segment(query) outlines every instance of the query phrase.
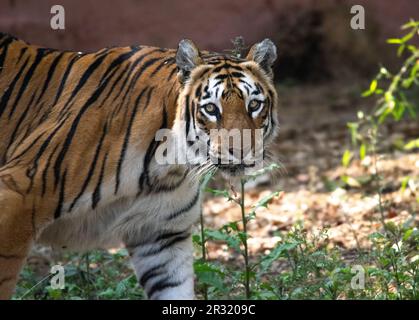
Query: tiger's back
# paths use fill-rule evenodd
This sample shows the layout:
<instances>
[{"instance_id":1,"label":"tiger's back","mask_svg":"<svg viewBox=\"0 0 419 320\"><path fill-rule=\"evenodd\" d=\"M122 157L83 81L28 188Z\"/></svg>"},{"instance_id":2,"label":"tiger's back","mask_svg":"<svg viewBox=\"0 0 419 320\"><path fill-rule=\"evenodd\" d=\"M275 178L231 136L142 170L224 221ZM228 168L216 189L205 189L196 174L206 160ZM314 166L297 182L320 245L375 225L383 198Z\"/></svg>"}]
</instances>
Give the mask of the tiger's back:
<instances>
[{"instance_id":1,"label":"tiger's back","mask_svg":"<svg viewBox=\"0 0 419 320\"><path fill-rule=\"evenodd\" d=\"M148 47L133 47L104 49L96 53L84 54L72 52L64 52L32 46L8 36L2 36L0 50L0 90L5 92L0 101L0 157L5 168L29 168L18 184L20 189L30 194L34 188L44 196L58 192L60 188L66 187L66 197L76 197L79 186L87 183L79 181L82 177L91 176L85 188L91 188L101 176L105 177L113 171L116 175L115 194L119 191L124 158L129 148L131 135L146 148L154 137L154 133L162 124L158 119L166 118L166 127L173 120L176 89L174 55L174 51ZM37 175L42 175L44 179L37 179ZM99 172L102 165L104 173Z\"/></svg>"}]
</instances>

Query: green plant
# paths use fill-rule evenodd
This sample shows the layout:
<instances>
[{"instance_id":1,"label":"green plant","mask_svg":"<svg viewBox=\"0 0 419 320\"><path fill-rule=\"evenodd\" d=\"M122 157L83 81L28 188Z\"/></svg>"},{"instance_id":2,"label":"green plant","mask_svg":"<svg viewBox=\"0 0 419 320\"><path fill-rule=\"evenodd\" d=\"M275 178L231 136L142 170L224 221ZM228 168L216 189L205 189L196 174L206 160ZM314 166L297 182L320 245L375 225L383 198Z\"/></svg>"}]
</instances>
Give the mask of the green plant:
<instances>
[{"instance_id":1,"label":"green plant","mask_svg":"<svg viewBox=\"0 0 419 320\"><path fill-rule=\"evenodd\" d=\"M375 184L378 201L378 209L383 231L374 233L369 237L373 244L368 258L374 261L374 265L368 268L369 277L375 278L379 286L371 284L369 295L376 299L418 299L417 284L419 279L417 274L418 262L417 250L419 241L417 229L414 225L414 216L402 225L396 225L390 221L386 223L381 181L382 179L378 167L380 139L382 139L380 132L383 123L391 119L397 122L403 120L407 111L409 117L416 118L418 105L412 102L417 96L417 90L419 86L419 48L414 45L415 37L419 36L419 21L412 20L401 27L408 32L401 38L388 39L388 43L398 45L397 56L405 55L405 60L397 73L392 74L383 66L377 75L371 82L368 90L363 93L362 97L376 96L376 108L369 114L358 111L358 121L348 123L353 145L359 147L359 156L362 161L368 153L371 157L372 174L371 179ZM353 153L346 149L342 157L342 163L346 168L352 159ZM419 139L414 139L404 145L403 150L413 150L419 146ZM406 177L402 180L401 189L405 189L410 177ZM350 180L358 181L351 177L343 176L343 180L350 186Z\"/></svg>"},{"instance_id":2,"label":"green plant","mask_svg":"<svg viewBox=\"0 0 419 320\"><path fill-rule=\"evenodd\" d=\"M63 258L67 262L62 264L65 270L65 287L63 290L59 289L53 289L50 285L50 281L53 274L49 274L37 281L34 273L29 266L25 267L21 275L21 278L18 284L14 299L46 299L50 300L65 299L73 300L84 299L141 299L145 297L143 291L138 287L137 280L129 265L128 253L125 249L121 249L112 254L106 251L98 250L83 255L67 253Z\"/></svg>"},{"instance_id":3,"label":"green plant","mask_svg":"<svg viewBox=\"0 0 419 320\"><path fill-rule=\"evenodd\" d=\"M348 123L351 135L353 145L359 145L359 155L362 161L368 152L375 152L377 147L380 125L390 118L396 121L402 120L407 112L410 117L416 118L418 106L413 100L417 101L419 84L419 48L414 44L419 37L419 21L412 20L401 27L408 32L401 38L393 38L388 40L388 43L398 45L397 55L400 57L405 53L406 57L399 70L395 73L391 73L388 69L383 66L370 84L369 89L363 92L362 97L376 97L376 105L374 109L371 113L367 114L361 111L357 112L358 121ZM419 140L415 139L405 144L404 149L411 150L419 145ZM342 160L344 163L348 158L348 154L345 153Z\"/></svg>"},{"instance_id":4,"label":"green plant","mask_svg":"<svg viewBox=\"0 0 419 320\"><path fill-rule=\"evenodd\" d=\"M201 247L202 254L202 258L196 261L195 268L198 278L203 284L203 293L204 297L208 298L207 286L211 285L219 291L215 294L226 294L223 283L226 279L226 274L223 269L213 263L209 263L206 259L206 252L205 245L208 240L226 242L233 251L241 255L244 261L244 270L231 270L232 282L242 284L245 290L243 297L247 299L252 298L252 285L251 281L254 280L255 274L254 269L256 265L251 263L249 255L248 244L249 235L247 231L247 224L256 217L256 209L263 207L267 207L272 198L278 195L278 192L273 192L261 199L253 205L251 211L246 213L245 198L245 187L246 183L260 176L278 168L278 165L273 164L252 174L241 178L240 183L240 196L234 191L212 189L207 187L208 182L211 180L213 173L209 173L204 179L203 184L206 191L217 196L222 196L226 199L235 203L240 206L241 216L241 221L233 221L226 224L217 230L213 230L205 229L203 216L201 212L201 234L193 236L194 242Z\"/></svg>"}]
</instances>

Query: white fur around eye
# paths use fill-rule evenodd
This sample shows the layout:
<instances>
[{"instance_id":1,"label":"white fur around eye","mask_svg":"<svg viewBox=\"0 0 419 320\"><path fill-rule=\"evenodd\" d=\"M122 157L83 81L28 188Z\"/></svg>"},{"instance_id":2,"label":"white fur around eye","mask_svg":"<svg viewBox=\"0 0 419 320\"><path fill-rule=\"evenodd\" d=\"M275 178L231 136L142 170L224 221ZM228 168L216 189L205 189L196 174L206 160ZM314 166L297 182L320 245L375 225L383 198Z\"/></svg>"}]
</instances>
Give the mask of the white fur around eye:
<instances>
[{"instance_id":1,"label":"white fur around eye","mask_svg":"<svg viewBox=\"0 0 419 320\"><path fill-rule=\"evenodd\" d=\"M262 111L265 107L266 103L265 102L261 102L261 103L258 109L257 110L252 112L251 114L252 118L256 118ZM263 101L264 101L264 100L263 96L261 99L257 99L255 100ZM255 99L253 99L252 99L248 102L251 103L249 102ZM260 94L259 96L261 96Z\"/></svg>"},{"instance_id":2,"label":"white fur around eye","mask_svg":"<svg viewBox=\"0 0 419 320\"><path fill-rule=\"evenodd\" d=\"M214 104L217 109L218 107L218 109L219 114L222 114L223 110L219 100L224 89L224 85L225 84L221 83L217 85L216 84L218 81L213 78L210 78L208 82L208 92L210 93L209 97L200 100L200 104L201 106L210 103ZM199 110L208 120L212 122L216 122L217 121L217 117L213 115L208 114L205 110L204 108L199 108ZM203 91L202 95L205 96L207 92Z\"/></svg>"},{"instance_id":3,"label":"white fur around eye","mask_svg":"<svg viewBox=\"0 0 419 320\"><path fill-rule=\"evenodd\" d=\"M211 115L206 112L204 108L200 108L199 111L210 121L215 123L216 121L217 123L217 117L215 115ZM216 106L217 108L219 107L217 106Z\"/></svg>"}]
</instances>

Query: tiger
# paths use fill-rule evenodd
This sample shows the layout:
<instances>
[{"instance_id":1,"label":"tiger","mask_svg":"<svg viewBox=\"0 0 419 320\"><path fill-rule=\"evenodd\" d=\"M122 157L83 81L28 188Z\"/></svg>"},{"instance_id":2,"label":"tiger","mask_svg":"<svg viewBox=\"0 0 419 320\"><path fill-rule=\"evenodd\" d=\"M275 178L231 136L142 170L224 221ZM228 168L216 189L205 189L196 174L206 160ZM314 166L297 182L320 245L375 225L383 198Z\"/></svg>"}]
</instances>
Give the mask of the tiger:
<instances>
[{"instance_id":1,"label":"tiger","mask_svg":"<svg viewBox=\"0 0 419 320\"><path fill-rule=\"evenodd\" d=\"M272 68L277 56L276 45L268 39L255 43L245 55L199 50L193 41L184 39L179 42L177 50L148 46L110 47L88 53L55 50L31 44L7 34L0 33L0 299L9 299L13 296L21 270L32 247L37 243L78 252L121 245L126 248L136 276L148 299L195 299L192 234L194 225L199 218L202 198L200 185L202 174L211 168L231 177L243 174L244 165L209 163L209 152L218 152L220 140L211 138L210 129L262 130L265 149L278 132L277 99ZM156 133L164 129L171 130L178 150L194 148L188 137L198 137L210 149L204 153L198 150L198 161L194 163L160 163L155 155L165 141L156 140Z\"/></svg>"}]
</instances>

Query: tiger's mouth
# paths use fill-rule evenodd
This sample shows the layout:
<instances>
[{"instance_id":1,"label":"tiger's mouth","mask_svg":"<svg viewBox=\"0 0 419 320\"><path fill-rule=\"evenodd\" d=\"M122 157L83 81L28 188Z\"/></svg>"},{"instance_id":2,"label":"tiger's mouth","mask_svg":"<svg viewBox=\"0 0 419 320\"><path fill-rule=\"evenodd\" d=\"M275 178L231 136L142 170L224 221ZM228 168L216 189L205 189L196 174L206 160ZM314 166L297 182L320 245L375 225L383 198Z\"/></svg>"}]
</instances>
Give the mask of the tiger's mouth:
<instances>
[{"instance_id":1,"label":"tiger's mouth","mask_svg":"<svg viewBox=\"0 0 419 320\"><path fill-rule=\"evenodd\" d=\"M250 169L255 167L257 165L254 163L252 164L216 164L216 166L224 175L231 176L239 176L244 175L246 169Z\"/></svg>"}]
</instances>

